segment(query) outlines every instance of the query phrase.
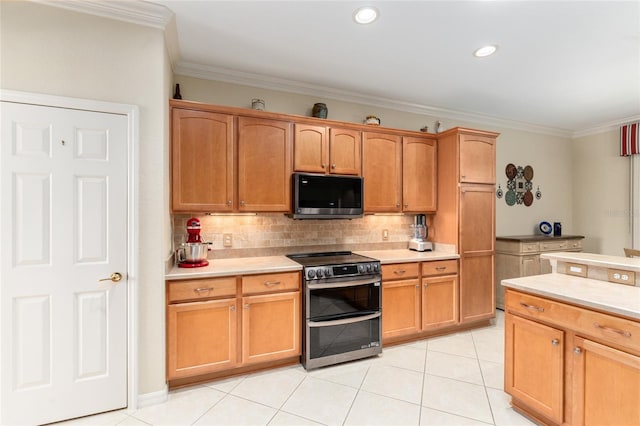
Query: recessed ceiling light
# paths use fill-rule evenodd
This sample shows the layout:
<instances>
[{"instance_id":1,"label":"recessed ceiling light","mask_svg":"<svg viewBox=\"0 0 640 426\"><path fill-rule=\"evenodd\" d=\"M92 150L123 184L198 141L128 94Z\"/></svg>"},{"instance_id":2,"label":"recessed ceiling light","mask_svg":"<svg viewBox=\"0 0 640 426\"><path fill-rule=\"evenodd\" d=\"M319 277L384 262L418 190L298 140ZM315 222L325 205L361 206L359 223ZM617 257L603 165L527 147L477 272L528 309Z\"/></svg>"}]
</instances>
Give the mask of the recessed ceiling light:
<instances>
[{"instance_id":1,"label":"recessed ceiling light","mask_svg":"<svg viewBox=\"0 0 640 426\"><path fill-rule=\"evenodd\" d=\"M496 52L498 46L494 45L488 45L482 47L478 49L474 52L474 56L479 57L484 57L489 56Z\"/></svg>"},{"instance_id":2,"label":"recessed ceiling light","mask_svg":"<svg viewBox=\"0 0 640 426\"><path fill-rule=\"evenodd\" d=\"M356 10L353 15L353 19L360 24L369 24L373 22L377 19L378 15L378 10L370 6L365 6Z\"/></svg>"}]
</instances>

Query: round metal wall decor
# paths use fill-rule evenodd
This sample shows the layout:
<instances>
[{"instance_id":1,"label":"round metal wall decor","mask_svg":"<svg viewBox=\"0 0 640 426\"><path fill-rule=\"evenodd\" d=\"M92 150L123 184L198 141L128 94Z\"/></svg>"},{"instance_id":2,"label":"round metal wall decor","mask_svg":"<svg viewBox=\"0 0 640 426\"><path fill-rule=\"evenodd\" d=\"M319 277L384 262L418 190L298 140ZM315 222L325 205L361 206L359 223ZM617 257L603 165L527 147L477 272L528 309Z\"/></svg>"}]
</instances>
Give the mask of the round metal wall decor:
<instances>
[{"instance_id":1,"label":"round metal wall decor","mask_svg":"<svg viewBox=\"0 0 640 426\"><path fill-rule=\"evenodd\" d=\"M534 170L532 166L528 165L523 167L508 163L505 168L505 174L507 178L507 190L504 196L506 204L510 206L516 205L532 206L534 199L542 199L542 194L538 186L534 196L533 189L533 184ZM502 198L502 190L499 184L496 194L497 198Z\"/></svg>"}]
</instances>

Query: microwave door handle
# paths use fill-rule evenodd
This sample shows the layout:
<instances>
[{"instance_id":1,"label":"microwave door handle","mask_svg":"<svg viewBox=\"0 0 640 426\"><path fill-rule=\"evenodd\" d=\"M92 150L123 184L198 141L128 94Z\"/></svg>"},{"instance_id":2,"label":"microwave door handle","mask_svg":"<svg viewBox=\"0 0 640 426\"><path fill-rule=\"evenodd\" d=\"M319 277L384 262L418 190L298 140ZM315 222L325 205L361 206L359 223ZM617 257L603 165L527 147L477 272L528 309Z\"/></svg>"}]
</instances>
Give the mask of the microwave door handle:
<instances>
[{"instance_id":1,"label":"microwave door handle","mask_svg":"<svg viewBox=\"0 0 640 426\"><path fill-rule=\"evenodd\" d=\"M318 322L310 320L307 323L309 327L322 327L335 326L346 325L350 324L369 320L377 318L381 316L381 312L377 312L372 314L344 319L325 321Z\"/></svg>"},{"instance_id":2,"label":"microwave door handle","mask_svg":"<svg viewBox=\"0 0 640 426\"><path fill-rule=\"evenodd\" d=\"M307 287L309 290L337 288L348 287L366 285L380 285L380 279L363 279L361 280L352 280L348 281L331 283L315 284L308 284Z\"/></svg>"}]
</instances>

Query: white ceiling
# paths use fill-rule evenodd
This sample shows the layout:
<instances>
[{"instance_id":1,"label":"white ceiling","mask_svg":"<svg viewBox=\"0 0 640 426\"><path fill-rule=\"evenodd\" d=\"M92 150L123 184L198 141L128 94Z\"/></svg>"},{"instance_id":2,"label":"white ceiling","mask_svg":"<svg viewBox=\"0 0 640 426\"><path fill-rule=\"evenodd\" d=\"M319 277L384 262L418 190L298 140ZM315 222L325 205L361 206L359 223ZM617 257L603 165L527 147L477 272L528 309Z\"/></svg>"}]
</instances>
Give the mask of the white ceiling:
<instances>
[{"instance_id":1,"label":"white ceiling","mask_svg":"<svg viewBox=\"0 0 640 426\"><path fill-rule=\"evenodd\" d=\"M507 120L517 126L540 126L551 131L574 133L640 118L640 1L216 1L158 0L150 2L167 7L175 14L179 52L176 68L177 73L384 106L442 117ZM380 12L380 19L369 26L357 25L352 18L353 10L364 4L374 5ZM475 49L489 43L499 45L498 53L486 58L475 58L472 54Z\"/></svg>"}]
</instances>

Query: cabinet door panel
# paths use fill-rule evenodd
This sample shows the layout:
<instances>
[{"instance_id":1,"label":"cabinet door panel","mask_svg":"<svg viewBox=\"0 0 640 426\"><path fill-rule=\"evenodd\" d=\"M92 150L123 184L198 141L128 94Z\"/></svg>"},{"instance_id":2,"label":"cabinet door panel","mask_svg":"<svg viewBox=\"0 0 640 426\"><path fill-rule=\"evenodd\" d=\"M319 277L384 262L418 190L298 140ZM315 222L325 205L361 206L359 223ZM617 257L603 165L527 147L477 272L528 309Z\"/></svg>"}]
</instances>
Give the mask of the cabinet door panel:
<instances>
[{"instance_id":1,"label":"cabinet door panel","mask_svg":"<svg viewBox=\"0 0 640 426\"><path fill-rule=\"evenodd\" d=\"M323 173L327 172L328 162L327 128L323 126L318 126L299 124L296 123L294 133L294 170L302 172Z\"/></svg>"},{"instance_id":2,"label":"cabinet door panel","mask_svg":"<svg viewBox=\"0 0 640 426\"><path fill-rule=\"evenodd\" d=\"M515 398L559 424L563 422L564 338L564 333L560 330L512 315L506 315L505 320L505 391Z\"/></svg>"},{"instance_id":3,"label":"cabinet door panel","mask_svg":"<svg viewBox=\"0 0 640 426\"><path fill-rule=\"evenodd\" d=\"M292 292L273 295L250 296L243 298L242 353L242 360L245 364L275 360L295 356L301 354L301 329L300 292Z\"/></svg>"},{"instance_id":4,"label":"cabinet door panel","mask_svg":"<svg viewBox=\"0 0 640 426\"><path fill-rule=\"evenodd\" d=\"M521 277L535 275L540 275L540 259L539 255L533 255L531 256L521 256L521 266L520 275L515 275Z\"/></svg>"},{"instance_id":5,"label":"cabinet door panel","mask_svg":"<svg viewBox=\"0 0 640 426\"><path fill-rule=\"evenodd\" d=\"M640 357L635 355L620 351L576 336L573 347L581 349L580 353L573 353L574 362L573 383L573 423L588 425L640 425Z\"/></svg>"},{"instance_id":6,"label":"cabinet door panel","mask_svg":"<svg viewBox=\"0 0 640 426\"><path fill-rule=\"evenodd\" d=\"M289 212L291 203L290 195L292 163L291 156L291 123L274 120L243 117L238 117L238 188L239 210L253 212Z\"/></svg>"},{"instance_id":7,"label":"cabinet door panel","mask_svg":"<svg viewBox=\"0 0 640 426\"><path fill-rule=\"evenodd\" d=\"M172 379L197 375L231 368L237 365L237 323L236 298L213 301L177 304L168 306L167 311L167 373L168 379Z\"/></svg>"},{"instance_id":8,"label":"cabinet door panel","mask_svg":"<svg viewBox=\"0 0 640 426\"><path fill-rule=\"evenodd\" d=\"M356 130L350 130L344 129L330 128L330 147L329 151L330 155L330 173L350 175L360 175L362 170L361 149L361 132Z\"/></svg>"},{"instance_id":9,"label":"cabinet door panel","mask_svg":"<svg viewBox=\"0 0 640 426\"><path fill-rule=\"evenodd\" d=\"M401 136L364 132L363 137L363 166L364 188L364 212L401 212L401 196L402 174L401 168L402 140Z\"/></svg>"},{"instance_id":10,"label":"cabinet door panel","mask_svg":"<svg viewBox=\"0 0 640 426\"><path fill-rule=\"evenodd\" d=\"M418 279L413 279L409 280L404 280L383 282L382 309L383 314L382 321L383 338L408 335L414 334L419 332L421 327L420 320L420 288Z\"/></svg>"},{"instance_id":11,"label":"cabinet door panel","mask_svg":"<svg viewBox=\"0 0 640 426\"><path fill-rule=\"evenodd\" d=\"M493 252L495 245L495 202L494 187L489 185L463 185L460 189L460 252L462 255L487 252Z\"/></svg>"},{"instance_id":12,"label":"cabinet door panel","mask_svg":"<svg viewBox=\"0 0 640 426\"><path fill-rule=\"evenodd\" d=\"M468 322L492 318L495 316L495 300L493 280L494 274L494 255L487 255L485 256L470 256L461 259L460 274L460 322Z\"/></svg>"},{"instance_id":13,"label":"cabinet door panel","mask_svg":"<svg viewBox=\"0 0 640 426\"><path fill-rule=\"evenodd\" d=\"M457 276L444 276L440 277L423 279L422 296L422 329L425 330L447 326L455 325L458 321L458 283Z\"/></svg>"},{"instance_id":14,"label":"cabinet door panel","mask_svg":"<svg viewBox=\"0 0 640 426\"><path fill-rule=\"evenodd\" d=\"M436 140L413 137L403 137L403 181L402 185L403 197L403 210L407 212L431 212L436 210L436 204L437 170L436 166L437 152L436 150L437 144Z\"/></svg>"},{"instance_id":15,"label":"cabinet door panel","mask_svg":"<svg viewBox=\"0 0 640 426\"><path fill-rule=\"evenodd\" d=\"M495 149L495 138L486 136L461 134L459 139L460 147L460 156L459 160L460 176L460 182L471 183L480 183L495 184L495 160L496 156Z\"/></svg>"},{"instance_id":16,"label":"cabinet door panel","mask_svg":"<svg viewBox=\"0 0 640 426\"><path fill-rule=\"evenodd\" d=\"M171 169L172 210L176 212L223 211L231 211L233 207L233 116L224 114L175 108L172 112Z\"/></svg>"}]
</instances>

